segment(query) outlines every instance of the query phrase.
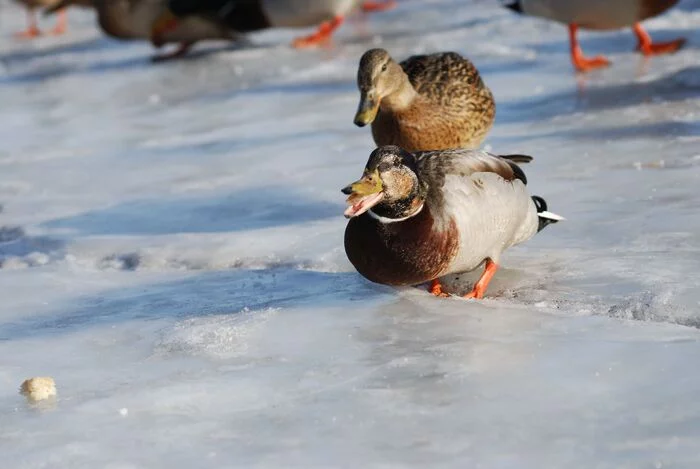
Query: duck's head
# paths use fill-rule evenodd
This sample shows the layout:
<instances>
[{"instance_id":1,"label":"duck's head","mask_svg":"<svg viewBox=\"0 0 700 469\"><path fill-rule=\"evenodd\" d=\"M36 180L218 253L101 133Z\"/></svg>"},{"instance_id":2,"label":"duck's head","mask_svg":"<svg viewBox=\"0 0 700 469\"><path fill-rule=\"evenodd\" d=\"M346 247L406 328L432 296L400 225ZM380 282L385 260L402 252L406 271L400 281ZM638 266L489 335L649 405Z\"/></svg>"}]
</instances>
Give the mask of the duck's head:
<instances>
[{"instance_id":1,"label":"duck's head","mask_svg":"<svg viewBox=\"0 0 700 469\"><path fill-rule=\"evenodd\" d=\"M357 81L361 96L359 107L354 120L355 125L362 127L373 122L376 117L382 99L401 89L404 83L405 75L400 65L394 61L385 49L371 49L363 54L359 64Z\"/></svg>"},{"instance_id":2,"label":"duck's head","mask_svg":"<svg viewBox=\"0 0 700 469\"><path fill-rule=\"evenodd\" d=\"M424 195L427 190L418 178L416 162L414 155L396 146L383 146L373 151L364 170L362 178L342 189L343 193L349 195L347 200L348 206L344 213L346 218L356 217L371 209L371 215L383 222L401 221L418 213L423 205Z\"/></svg>"}]
</instances>

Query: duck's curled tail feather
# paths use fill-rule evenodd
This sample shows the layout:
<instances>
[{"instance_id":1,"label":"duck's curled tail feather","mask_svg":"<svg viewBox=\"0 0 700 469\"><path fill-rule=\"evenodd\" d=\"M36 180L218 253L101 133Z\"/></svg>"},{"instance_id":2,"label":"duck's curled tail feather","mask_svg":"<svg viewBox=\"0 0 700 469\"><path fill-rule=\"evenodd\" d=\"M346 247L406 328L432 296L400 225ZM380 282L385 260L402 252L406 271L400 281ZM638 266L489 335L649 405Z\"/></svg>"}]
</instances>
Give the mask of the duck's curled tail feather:
<instances>
[{"instance_id":1,"label":"duck's curled tail feather","mask_svg":"<svg viewBox=\"0 0 700 469\"><path fill-rule=\"evenodd\" d=\"M540 231L550 224L565 220L565 218L559 215L554 213L547 210L547 205L546 201L542 198L538 196L532 196L532 199L536 207L538 216L539 217L538 232Z\"/></svg>"}]
</instances>

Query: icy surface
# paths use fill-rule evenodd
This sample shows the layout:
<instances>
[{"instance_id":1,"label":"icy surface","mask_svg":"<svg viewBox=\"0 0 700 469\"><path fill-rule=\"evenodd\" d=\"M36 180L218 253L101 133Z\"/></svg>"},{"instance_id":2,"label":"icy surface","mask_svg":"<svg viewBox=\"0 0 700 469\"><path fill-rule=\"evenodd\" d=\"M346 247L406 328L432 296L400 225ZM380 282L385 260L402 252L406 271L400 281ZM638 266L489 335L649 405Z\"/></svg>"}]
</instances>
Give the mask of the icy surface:
<instances>
[{"instance_id":1,"label":"icy surface","mask_svg":"<svg viewBox=\"0 0 700 469\"><path fill-rule=\"evenodd\" d=\"M399 10L349 21L330 49L299 52L286 46L296 31L274 31L252 36L247 46L200 45L190 60L153 66L147 43L117 43L98 34L91 12L71 11L71 34L23 44L8 37L23 26L23 11L7 1L0 8L0 422L0 467L5 468L410 468L700 468L700 215L700 0L685 1L665 15L645 23L655 38L689 37L688 46L678 54L646 60L633 53L634 37L629 31L582 34L584 50L609 55L615 66L583 77L573 76L564 27L514 15L492 1L400 0ZM498 99L497 125L486 143L496 152L523 152L536 157L526 169L532 192L546 197L552 210L569 218L508 253L486 301L439 300L418 289L395 290L367 283L354 272L342 249L344 199L338 189L359 175L373 144L368 131L351 125L358 98L354 82L356 62L364 49L381 43L397 57L451 48L474 59ZM56 378L59 399L50 407L29 407L16 390L24 378L47 375ZM454 281L456 288L467 288L476 273Z\"/></svg>"}]
</instances>

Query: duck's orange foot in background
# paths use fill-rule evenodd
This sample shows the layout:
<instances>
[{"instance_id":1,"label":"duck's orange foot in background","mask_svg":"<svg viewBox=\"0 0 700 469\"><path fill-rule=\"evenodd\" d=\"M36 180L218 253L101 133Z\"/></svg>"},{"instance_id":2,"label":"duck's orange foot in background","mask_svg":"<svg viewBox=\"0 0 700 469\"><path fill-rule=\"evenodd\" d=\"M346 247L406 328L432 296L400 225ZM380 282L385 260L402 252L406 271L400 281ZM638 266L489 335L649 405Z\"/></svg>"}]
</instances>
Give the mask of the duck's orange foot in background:
<instances>
[{"instance_id":1,"label":"duck's orange foot in background","mask_svg":"<svg viewBox=\"0 0 700 469\"><path fill-rule=\"evenodd\" d=\"M67 14L64 8L63 10L60 10L56 26L51 30L51 34L56 35L60 35L64 34L67 30Z\"/></svg>"},{"instance_id":2,"label":"duck's orange foot in background","mask_svg":"<svg viewBox=\"0 0 700 469\"><path fill-rule=\"evenodd\" d=\"M578 26L575 24L570 24L569 27L570 45L571 59L573 65L576 70L581 72L585 72L610 65L610 63L604 56L598 56L591 58L585 57L577 39Z\"/></svg>"},{"instance_id":3,"label":"duck's orange foot in background","mask_svg":"<svg viewBox=\"0 0 700 469\"><path fill-rule=\"evenodd\" d=\"M396 8L397 4L397 0L386 0L382 1L372 0L368 0L363 3L361 8L365 12L376 12L387 11Z\"/></svg>"},{"instance_id":4,"label":"duck's orange foot in background","mask_svg":"<svg viewBox=\"0 0 700 469\"><path fill-rule=\"evenodd\" d=\"M492 278L495 274L498 269L498 265L491 260L487 259L484 272L474 286L472 291L464 296L464 298L469 299L482 299L490 282Z\"/></svg>"},{"instance_id":5,"label":"duck's orange foot in background","mask_svg":"<svg viewBox=\"0 0 700 469\"><path fill-rule=\"evenodd\" d=\"M429 291L432 295L440 297L450 297L448 296L450 295L442 290L442 286L439 280L440 279L434 279L431 283L431 285L429 289Z\"/></svg>"},{"instance_id":6,"label":"duck's orange foot in background","mask_svg":"<svg viewBox=\"0 0 700 469\"><path fill-rule=\"evenodd\" d=\"M344 16L336 16L333 20L322 23L316 32L310 35L298 38L292 42L292 46L296 48L303 48L315 46L326 42L331 38L334 31L340 27L344 21Z\"/></svg>"},{"instance_id":7,"label":"duck's orange foot in background","mask_svg":"<svg viewBox=\"0 0 700 469\"><path fill-rule=\"evenodd\" d=\"M38 37L41 35L41 31L35 26L31 26L26 29L26 30L19 32L15 34L15 38L22 39L30 39Z\"/></svg>"},{"instance_id":8,"label":"duck's orange foot in background","mask_svg":"<svg viewBox=\"0 0 700 469\"><path fill-rule=\"evenodd\" d=\"M30 8L31 9L27 9L27 29L23 31L19 32L14 35L16 38L23 39L28 39L35 38L41 35L41 32L38 27L35 14L34 9Z\"/></svg>"},{"instance_id":9,"label":"duck's orange foot in background","mask_svg":"<svg viewBox=\"0 0 700 469\"><path fill-rule=\"evenodd\" d=\"M686 42L686 38L681 38L671 41L654 43L649 35L639 23L636 23L633 28L638 40L638 44L636 50L640 51L643 55L648 56L671 53L675 52L682 48Z\"/></svg>"}]
</instances>

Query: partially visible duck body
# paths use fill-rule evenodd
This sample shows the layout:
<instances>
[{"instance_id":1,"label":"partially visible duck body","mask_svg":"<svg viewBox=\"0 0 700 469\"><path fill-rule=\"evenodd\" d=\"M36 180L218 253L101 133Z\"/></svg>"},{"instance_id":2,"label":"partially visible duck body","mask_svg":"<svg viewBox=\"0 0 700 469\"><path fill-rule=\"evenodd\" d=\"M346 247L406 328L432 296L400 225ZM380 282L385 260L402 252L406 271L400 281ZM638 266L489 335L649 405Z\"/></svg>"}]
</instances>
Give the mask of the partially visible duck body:
<instances>
[{"instance_id":1,"label":"partially visible duck body","mask_svg":"<svg viewBox=\"0 0 700 469\"><path fill-rule=\"evenodd\" d=\"M27 10L27 29L21 32L17 33L16 37L23 38L33 38L41 35L41 31L38 26L36 18L36 9L39 8L43 9L47 8L51 9L62 3L61 0L15 0L19 3L23 4ZM51 34L59 35L65 33L67 29L67 15L65 9L61 8L56 26L51 30ZM93 0L71 0L64 6L75 5L89 7L93 5Z\"/></svg>"},{"instance_id":2,"label":"partially visible duck body","mask_svg":"<svg viewBox=\"0 0 700 469\"><path fill-rule=\"evenodd\" d=\"M472 62L456 53L450 52L410 57L400 63L395 62L386 50L373 49L366 52L361 58L358 70L358 87L360 91L360 103L354 124L361 126L371 123L373 139L377 145L397 145L408 151L419 151L458 148L475 148L481 145L493 124L496 110L493 95L480 76Z\"/></svg>"},{"instance_id":3,"label":"partially visible duck body","mask_svg":"<svg viewBox=\"0 0 700 469\"><path fill-rule=\"evenodd\" d=\"M350 219L345 232L345 248L348 258L360 274L371 281L388 285L405 286L431 282L431 292L438 296L445 296L439 278L446 275L471 271L485 264L485 271L467 298L482 298L491 279L497 270L501 254L509 247L526 241L549 224L564 219L547 211L546 203L539 197L527 194L525 173L516 164L532 160L529 156L515 155L501 157L475 150L456 150L410 153L395 146L384 146L375 150L370 157L361 179L343 189L349 196L345 216Z\"/></svg>"},{"instance_id":4,"label":"partially visible duck body","mask_svg":"<svg viewBox=\"0 0 700 469\"><path fill-rule=\"evenodd\" d=\"M99 27L109 36L122 40L150 40L153 23L168 11L168 0L93 0L97 13ZM182 56L197 42L203 40L225 40L229 41L237 39L239 35L213 14L201 14L188 16L163 34L160 45L167 43L178 43L179 47L174 53L156 56L154 60L160 60ZM47 10L51 12L70 4L77 0L61 0L56 6Z\"/></svg>"},{"instance_id":5,"label":"partially visible duck body","mask_svg":"<svg viewBox=\"0 0 700 469\"><path fill-rule=\"evenodd\" d=\"M648 56L675 52L683 46L686 40L682 38L667 42L654 43L639 22L661 14L677 4L679 0L516 0L506 6L516 12L557 21L568 25L572 63L576 70L585 71L609 65L609 61L603 55L590 58L585 57L577 40L578 28L597 30L613 30L631 26L638 40L637 50Z\"/></svg>"},{"instance_id":6,"label":"partially visible duck body","mask_svg":"<svg viewBox=\"0 0 700 469\"><path fill-rule=\"evenodd\" d=\"M278 27L300 28L318 26L318 30L312 34L297 39L292 43L296 47L307 47L327 41L343 22L345 17L359 6L368 11L377 11L393 8L396 0L372 1L358 6L358 0L172 0L168 2L169 11L154 23L152 34L155 43L161 42L161 37L171 28L175 28L179 21L184 21L192 15L205 14L215 16L232 30L243 33Z\"/></svg>"}]
</instances>

